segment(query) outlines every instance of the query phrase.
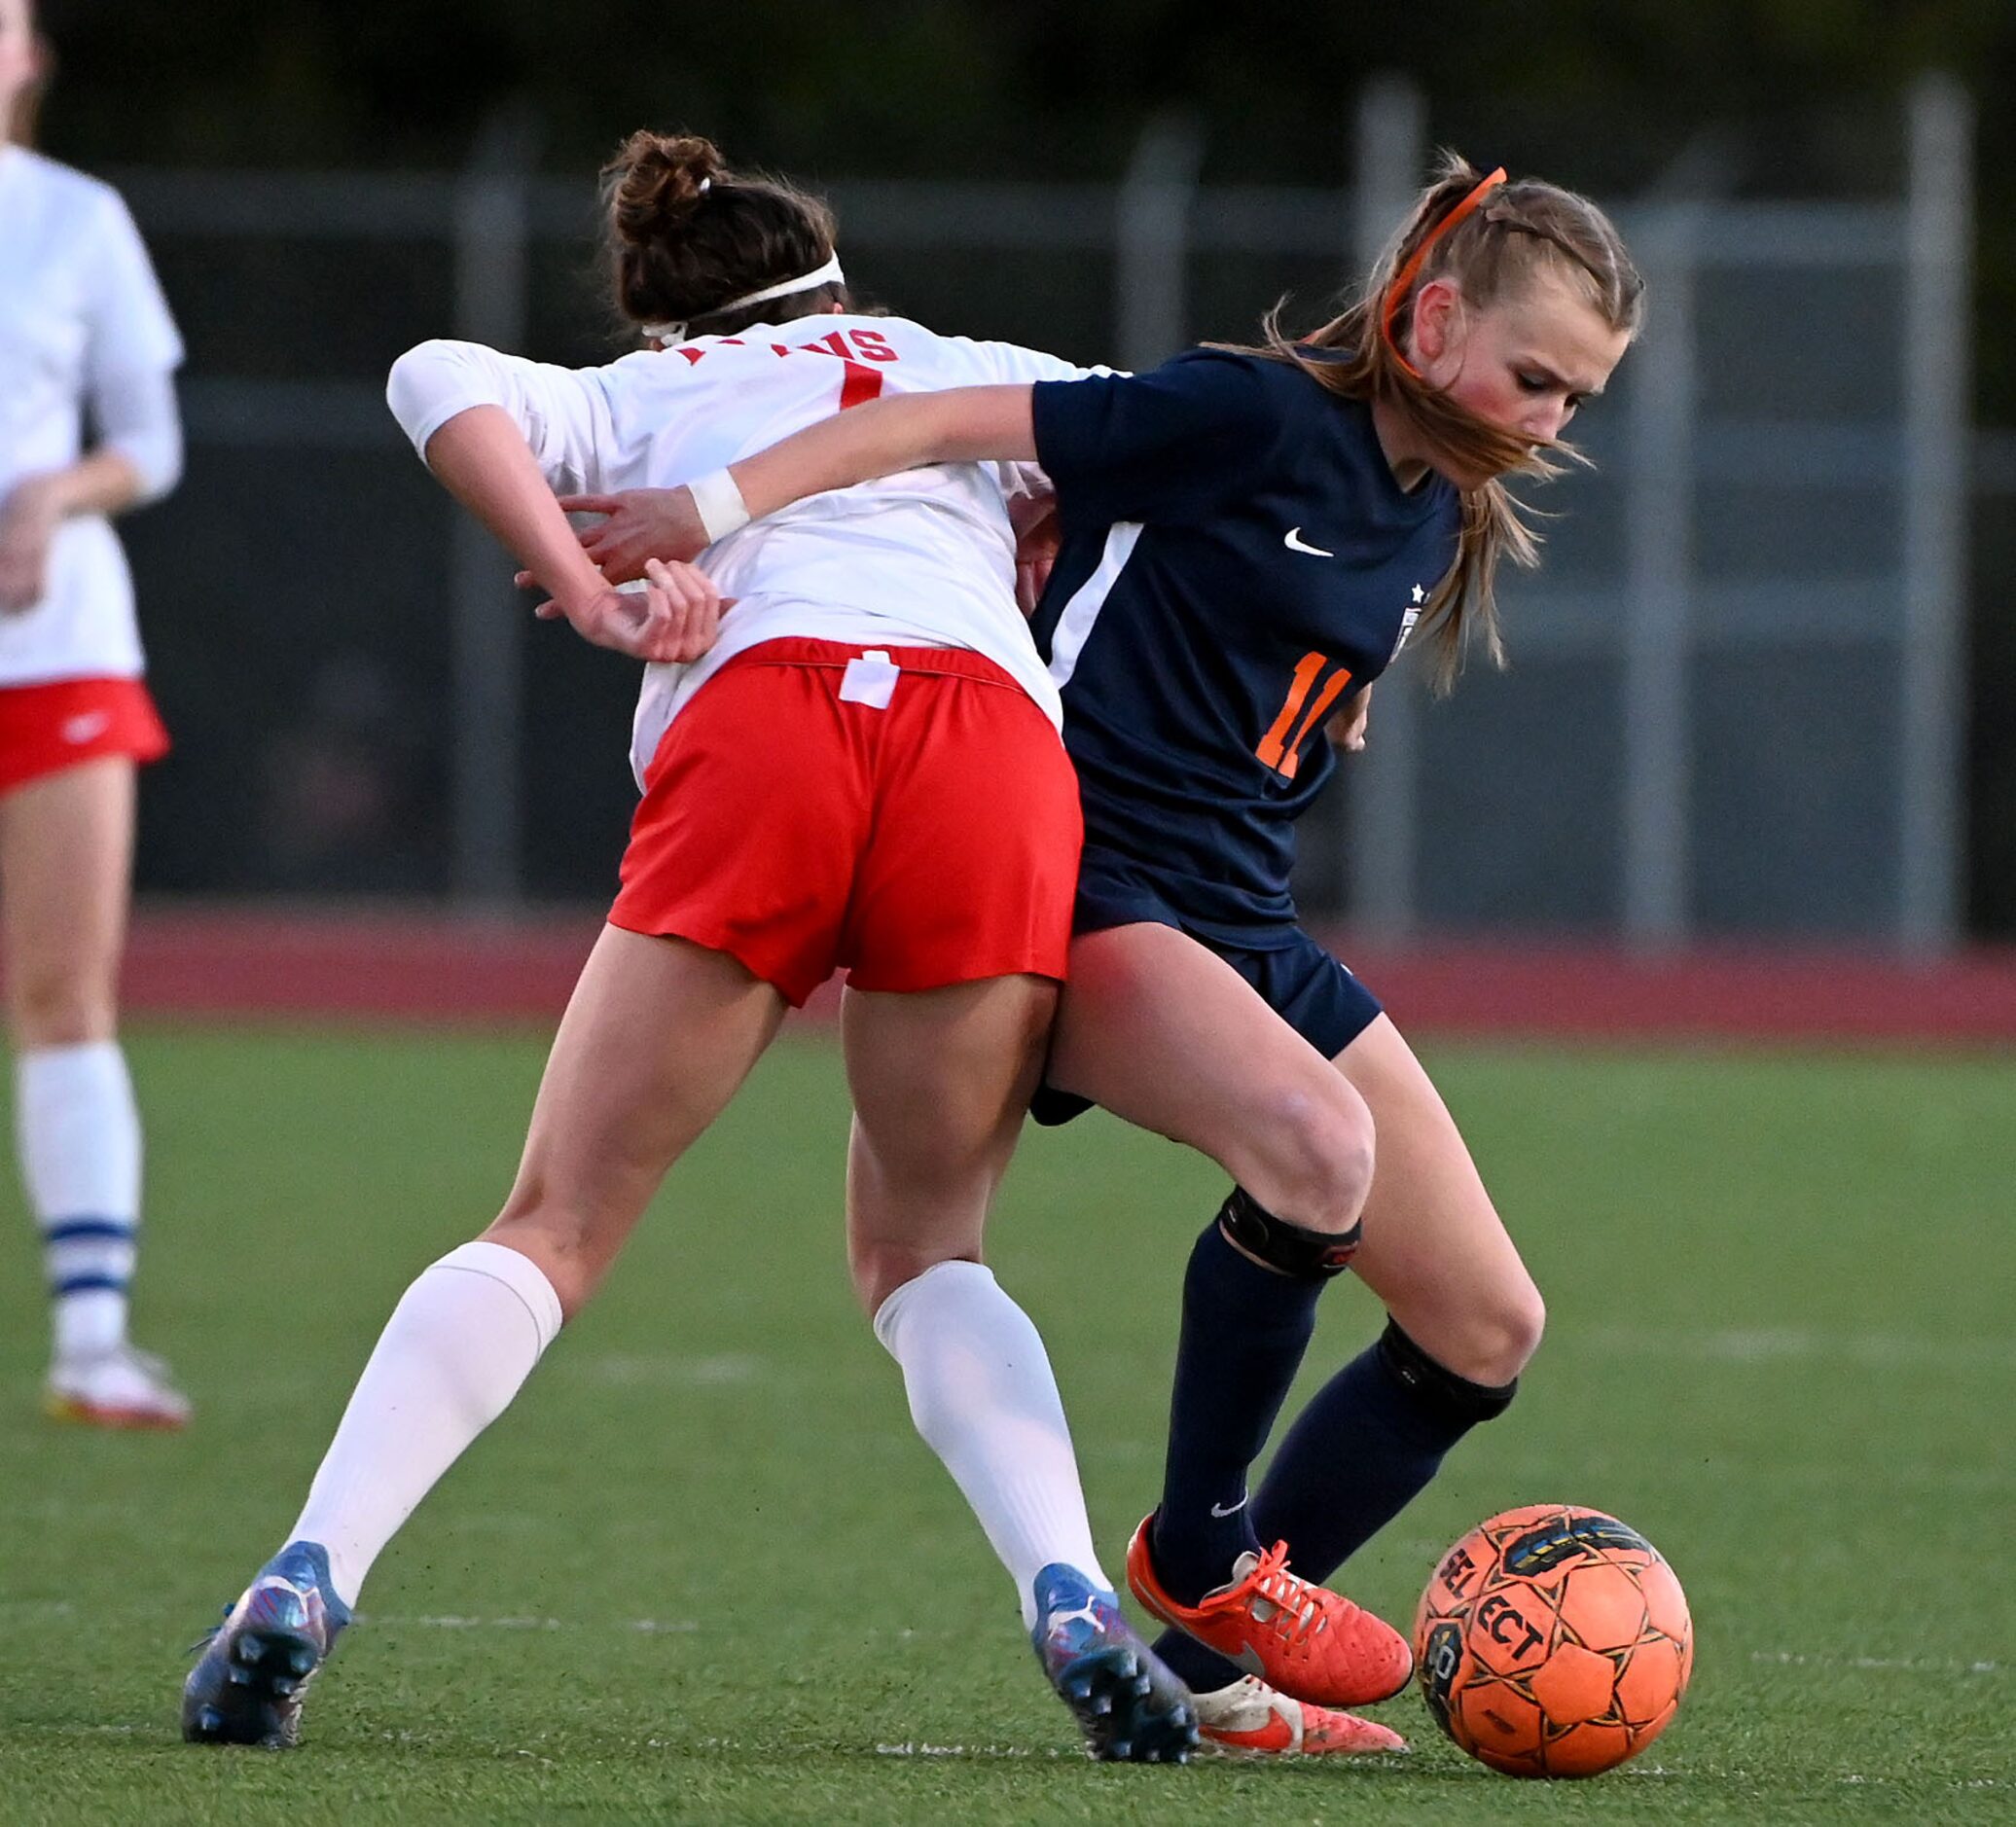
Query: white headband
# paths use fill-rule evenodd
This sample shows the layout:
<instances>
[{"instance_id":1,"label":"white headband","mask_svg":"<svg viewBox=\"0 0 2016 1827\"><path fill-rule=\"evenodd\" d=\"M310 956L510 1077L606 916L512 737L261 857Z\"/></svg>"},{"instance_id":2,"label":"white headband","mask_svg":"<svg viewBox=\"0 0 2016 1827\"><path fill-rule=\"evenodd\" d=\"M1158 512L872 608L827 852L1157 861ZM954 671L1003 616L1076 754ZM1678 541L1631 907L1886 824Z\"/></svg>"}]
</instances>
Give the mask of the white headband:
<instances>
[{"instance_id":1,"label":"white headband","mask_svg":"<svg viewBox=\"0 0 2016 1827\"><path fill-rule=\"evenodd\" d=\"M837 250L822 267L813 271L750 293L710 308L701 315L717 316L756 304L813 289L828 283L845 283L845 276ZM644 338L669 343L684 340L689 320L640 326L640 333Z\"/></svg>"}]
</instances>

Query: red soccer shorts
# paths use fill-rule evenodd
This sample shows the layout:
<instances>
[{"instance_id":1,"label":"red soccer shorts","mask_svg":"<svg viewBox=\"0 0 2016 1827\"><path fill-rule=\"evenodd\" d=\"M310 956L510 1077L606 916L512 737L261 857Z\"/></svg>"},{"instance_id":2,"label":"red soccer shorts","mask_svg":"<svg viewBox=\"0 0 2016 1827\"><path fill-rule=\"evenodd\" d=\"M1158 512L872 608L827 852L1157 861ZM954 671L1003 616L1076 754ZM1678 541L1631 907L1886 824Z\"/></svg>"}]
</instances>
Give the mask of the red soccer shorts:
<instances>
[{"instance_id":1,"label":"red soccer shorts","mask_svg":"<svg viewBox=\"0 0 2016 1827\"><path fill-rule=\"evenodd\" d=\"M975 653L790 638L765 642L729 661L673 719L647 771L610 922L637 933L678 936L730 954L798 1006L838 967L863 991L915 991L1017 973L1064 978L1082 829L1076 779L1054 725L1002 667Z\"/></svg>"},{"instance_id":2,"label":"red soccer shorts","mask_svg":"<svg viewBox=\"0 0 2016 1827\"><path fill-rule=\"evenodd\" d=\"M106 756L124 755L145 764L168 752L169 738L145 683L137 678L96 677L0 688L0 793L9 792L32 780Z\"/></svg>"}]
</instances>

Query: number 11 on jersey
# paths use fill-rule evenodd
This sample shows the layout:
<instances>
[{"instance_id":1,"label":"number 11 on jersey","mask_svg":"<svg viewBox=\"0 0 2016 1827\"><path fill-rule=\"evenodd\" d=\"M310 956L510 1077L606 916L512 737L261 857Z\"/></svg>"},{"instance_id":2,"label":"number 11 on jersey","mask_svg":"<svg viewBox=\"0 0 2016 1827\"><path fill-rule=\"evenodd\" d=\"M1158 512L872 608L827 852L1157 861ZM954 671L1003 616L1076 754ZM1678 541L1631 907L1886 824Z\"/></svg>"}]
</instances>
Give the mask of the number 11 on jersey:
<instances>
[{"instance_id":1,"label":"number 11 on jersey","mask_svg":"<svg viewBox=\"0 0 2016 1827\"><path fill-rule=\"evenodd\" d=\"M1328 656L1311 651L1297 663L1283 705L1255 751L1258 759L1285 779L1292 780L1297 774L1300 745L1320 722L1354 676L1349 668L1339 668L1324 684L1312 704L1309 700L1313 686L1330 663Z\"/></svg>"}]
</instances>

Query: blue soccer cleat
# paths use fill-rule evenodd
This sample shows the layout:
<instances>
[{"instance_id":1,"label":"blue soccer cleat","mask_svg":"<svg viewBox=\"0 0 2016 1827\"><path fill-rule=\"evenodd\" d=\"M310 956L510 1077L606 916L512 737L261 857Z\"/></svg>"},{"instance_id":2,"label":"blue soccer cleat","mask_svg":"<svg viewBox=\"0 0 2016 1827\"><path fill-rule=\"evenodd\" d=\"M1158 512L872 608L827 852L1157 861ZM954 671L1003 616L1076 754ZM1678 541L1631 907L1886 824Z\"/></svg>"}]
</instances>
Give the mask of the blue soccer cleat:
<instances>
[{"instance_id":1,"label":"blue soccer cleat","mask_svg":"<svg viewBox=\"0 0 2016 1827\"><path fill-rule=\"evenodd\" d=\"M1031 1633L1033 1647L1052 1685L1080 1722L1091 1756L1100 1761L1187 1763L1200 1736L1188 1690L1134 1631L1119 1611L1116 1594L1094 1585L1074 1567L1055 1562L1039 1571L1033 1586L1039 1613Z\"/></svg>"},{"instance_id":2,"label":"blue soccer cleat","mask_svg":"<svg viewBox=\"0 0 2016 1827\"><path fill-rule=\"evenodd\" d=\"M291 1748L299 1741L303 1695L352 1614L333 1591L326 1551L319 1543L293 1542L268 1562L210 1636L185 1684L180 1716L185 1741L251 1744L277 1749Z\"/></svg>"}]
</instances>

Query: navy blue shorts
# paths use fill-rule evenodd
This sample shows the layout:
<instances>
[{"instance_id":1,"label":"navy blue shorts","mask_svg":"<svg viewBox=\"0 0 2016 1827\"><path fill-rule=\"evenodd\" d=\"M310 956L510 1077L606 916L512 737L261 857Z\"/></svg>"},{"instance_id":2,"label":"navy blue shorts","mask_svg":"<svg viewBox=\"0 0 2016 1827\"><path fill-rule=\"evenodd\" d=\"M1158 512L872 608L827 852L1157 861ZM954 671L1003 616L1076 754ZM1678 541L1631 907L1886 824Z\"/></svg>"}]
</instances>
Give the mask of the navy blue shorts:
<instances>
[{"instance_id":1,"label":"navy blue shorts","mask_svg":"<svg viewBox=\"0 0 2016 1827\"><path fill-rule=\"evenodd\" d=\"M1185 933L1228 962L1290 1026L1327 1058L1335 1058L1383 1013L1380 1001L1346 966L1298 926L1269 931L1265 947L1234 945L1193 929L1149 883L1094 868L1081 873L1074 915L1074 935L1143 922L1162 924ZM1045 1084L1031 1097L1030 1114L1038 1124L1052 1127L1070 1121L1094 1106L1091 1100Z\"/></svg>"}]
</instances>

